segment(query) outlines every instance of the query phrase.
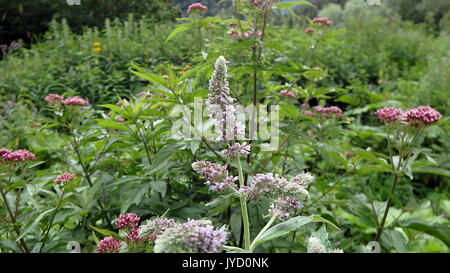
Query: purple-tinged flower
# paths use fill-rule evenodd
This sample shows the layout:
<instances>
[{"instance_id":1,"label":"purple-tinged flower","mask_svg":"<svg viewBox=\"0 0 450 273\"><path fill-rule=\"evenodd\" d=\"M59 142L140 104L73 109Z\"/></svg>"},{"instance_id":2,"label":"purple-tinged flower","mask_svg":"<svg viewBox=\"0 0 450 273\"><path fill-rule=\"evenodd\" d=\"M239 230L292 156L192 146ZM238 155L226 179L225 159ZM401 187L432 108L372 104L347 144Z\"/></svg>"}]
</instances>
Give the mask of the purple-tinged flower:
<instances>
[{"instance_id":1,"label":"purple-tinged flower","mask_svg":"<svg viewBox=\"0 0 450 273\"><path fill-rule=\"evenodd\" d=\"M162 233L167 229L175 225L177 222L173 219L162 217L158 217L154 219L149 221L148 221L140 226L139 229L138 235L142 238L146 238L146 237L152 240L154 240Z\"/></svg>"},{"instance_id":2,"label":"purple-tinged flower","mask_svg":"<svg viewBox=\"0 0 450 273\"><path fill-rule=\"evenodd\" d=\"M197 161L192 164L192 168L197 172L206 178L205 184L208 185L211 191L223 191L228 189L228 188L233 186L238 179L237 177L231 176L228 175L227 167L217 164L206 161Z\"/></svg>"},{"instance_id":3,"label":"purple-tinged flower","mask_svg":"<svg viewBox=\"0 0 450 273\"><path fill-rule=\"evenodd\" d=\"M225 155L227 158L231 159L235 159L241 155L247 155L249 154L251 149L251 145L245 142L241 144L240 143L236 143L232 145L229 145L227 149L221 151L221 153Z\"/></svg>"},{"instance_id":4,"label":"purple-tinged flower","mask_svg":"<svg viewBox=\"0 0 450 273\"><path fill-rule=\"evenodd\" d=\"M253 178L251 185L241 187L239 190L240 192L248 195L252 200L256 200L261 197L266 197L274 199L283 196L289 196L308 195L308 192L304 186L308 184L307 179L303 178L295 178L288 180L276 174L268 173L266 174L256 174Z\"/></svg>"},{"instance_id":5,"label":"purple-tinged flower","mask_svg":"<svg viewBox=\"0 0 450 273\"><path fill-rule=\"evenodd\" d=\"M116 122L125 122L126 120L124 118L120 117L116 119Z\"/></svg>"},{"instance_id":6,"label":"purple-tinged flower","mask_svg":"<svg viewBox=\"0 0 450 273\"><path fill-rule=\"evenodd\" d=\"M392 107L384 107L386 108L378 109L375 113L375 114L379 120L384 122L387 123L401 120L404 114L404 113L401 109Z\"/></svg>"},{"instance_id":7,"label":"purple-tinged flower","mask_svg":"<svg viewBox=\"0 0 450 273\"><path fill-rule=\"evenodd\" d=\"M281 90L280 92L280 96L282 96L292 98L296 98L296 96L294 94L287 90Z\"/></svg>"},{"instance_id":8,"label":"purple-tinged flower","mask_svg":"<svg viewBox=\"0 0 450 273\"><path fill-rule=\"evenodd\" d=\"M280 218L288 218L290 215L295 209L302 208L303 206L301 202L298 199L290 197L280 197L276 199L275 199L271 205L270 204L269 213L272 215L276 216Z\"/></svg>"},{"instance_id":9,"label":"purple-tinged flower","mask_svg":"<svg viewBox=\"0 0 450 273\"><path fill-rule=\"evenodd\" d=\"M225 57L221 56L217 58L215 65L215 69L209 82L209 92L206 104L210 111L211 111L210 118L214 119L216 130L220 133L216 140L217 141L222 141L239 138L242 138L245 132L245 125L237 120L235 107L233 106L234 99L229 96L229 89L227 77L227 69Z\"/></svg>"},{"instance_id":10,"label":"purple-tinged flower","mask_svg":"<svg viewBox=\"0 0 450 273\"><path fill-rule=\"evenodd\" d=\"M71 181L76 178L76 175L71 173L64 173L62 174L57 176L55 180L53 181L57 184L63 184Z\"/></svg>"},{"instance_id":11,"label":"purple-tinged flower","mask_svg":"<svg viewBox=\"0 0 450 273\"><path fill-rule=\"evenodd\" d=\"M21 149L19 150L7 152L4 149L2 157L5 161L14 162L24 162L30 160L35 160L36 158L35 154L26 150Z\"/></svg>"},{"instance_id":12,"label":"purple-tinged flower","mask_svg":"<svg viewBox=\"0 0 450 273\"><path fill-rule=\"evenodd\" d=\"M298 174L294 177L290 179L290 182L305 187L309 186L309 185L315 178L311 173L307 172L303 172L299 174Z\"/></svg>"},{"instance_id":13,"label":"purple-tinged flower","mask_svg":"<svg viewBox=\"0 0 450 273\"><path fill-rule=\"evenodd\" d=\"M185 223L178 223L168 228L160 235L156 238L154 250L157 253L216 253L220 251L226 241L227 233L222 229L215 229L209 220L189 220Z\"/></svg>"},{"instance_id":14,"label":"purple-tinged flower","mask_svg":"<svg viewBox=\"0 0 450 273\"><path fill-rule=\"evenodd\" d=\"M441 119L442 117L441 113L432 108L428 106L419 106L419 107L407 110L407 111L404 117L404 120L410 124L416 127L423 125L428 125L437 121Z\"/></svg>"},{"instance_id":15,"label":"purple-tinged flower","mask_svg":"<svg viewBox=\"0 0 450 273\"><path fill-rule=\"evenodd\" d=\"M12 151L8 149L1 148L0 151L0 158L1 158L5 155L11 153Z\"/></svg>"},{"instance_id":16,"label":"purple-tinged flower","mask_svg":"<svg viewBox=\"0 0 450 273\"><path fill-rule=\"evenodd\" d=\"M150 92L146 91L142 91L140 92L136 95L141 96L147 97L150 96Z\"/></svg>"},{"instance_id":17,"label":"purple-tinged flower","mask_svg":"<svg viewBox=\"0 0 450 273\"><path fill-rule=\"evenodd\" d=\"M49 94L43 99L51 106L53 106L61 103L64 99L64 97L60 95L56 94Z\"/></svg>"},{"instance_id":18,"label":"purple-tinged flower","mask_svg":"<svg viewBox=\"0 0 450 273\"><path fill-rule=\"evenodd\" d=\"M100 241L98 245L97 252L108 253L115 253L119 251L121 247L121 241L111 236L107 237L106 237Z\"/></svg>"},{"instance_id":19,"label":"purple-tinged flower","mask_svg":"<svg viewBox=\"0 0 450 273\"><path fill-rule=\"evenodd\" d=\"M194 12L202 13L206 12L208 10L207 6L205 6L200 3L194 3L189 6L187 12L190 13L196 13Z\"/></svg>"},{"instance_id":20,"label":"purple-tinged flower","mask_svg":"<svg viewBox=\"0 0 450 273\"><path fill-rule=\"evenodd\" d=\"M90 104L85 100L77 96L73 97L71 97L64 100L61 102L65 105L78 106L84 106Z\"/></svg>"}]
</instances>

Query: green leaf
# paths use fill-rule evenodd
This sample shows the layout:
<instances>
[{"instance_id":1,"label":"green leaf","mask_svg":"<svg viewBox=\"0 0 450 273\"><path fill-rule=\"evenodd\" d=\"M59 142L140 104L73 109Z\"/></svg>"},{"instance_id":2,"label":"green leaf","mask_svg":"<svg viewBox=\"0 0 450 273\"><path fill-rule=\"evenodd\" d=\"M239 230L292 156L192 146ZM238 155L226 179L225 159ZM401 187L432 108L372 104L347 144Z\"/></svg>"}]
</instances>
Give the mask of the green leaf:
<instances>
[{"instance_id":1,"label":"green leaf","mask_svg":"<svg viewBox=\"0 0 450 273\"><path fill-rule=\"evenodd\" d=\"M166 42L167 42L179 34L186 31L191 30L195 28L193 25L180 25L169 34L166 40Z\"/></svg>"},{"instance_id":2,"label":"green leaf","mask_svg":"<svg viewBox=\"0 0 450 273\"><path fill-rule=\"evenodd\" d=\"M427 173L439 175L450 177L450 171L445 169L438 168L432 167L416 167L411 170L415 173Z\"/></svg>"},{"instance_id":3,"label":"green leaf","mask_svg":"<svg viewBox=\"0 0 450 273\"><path fill-rule=\"evenodd\" d=\"M119 235L116 232L108 230L95 227L91 225L89 225L90 227L91 228L97 232L103 235L107 236L111 236L117 239L121 239Z\"/></svg>"},{"instance_id":4,"label":"green leaf","mask_svg":"<svg viewBox=\"0 0 450 273\"><path fill-rule=\"evenodd\" d=\"M443 224L435 223L430 223L426 221L419 219L412 218L401 222L397 224L399 227L411 229L425 233L435 237L441 240L450 248L450 230L448 226Z\"/></svg>"},{"instance_id":5,"label":"green leaf","mask_svg":"<svg viewBox=\"0 0 450 273\"><path fill-rule=\"evenodd\" d=\"M288 234L291 232L296 230L302 226L312 222L321 222L329 224L333 227L339 230L339 228L331 222L325 219L318 215L312 215L307 217L305 216L299 216L291 218L290 219L276 225L266 231L255 244L255 246L274 239Z\"/></svg>"},{"instance_id":6,"label":"green leaf","mask_svg":"<svg viewBox=\"0 0 450 273\"><path fill-rule=\"evenodd\" d=\"M44 216L51 212L55 210L55 208L52 208L42 213L35 219L31 225L28 225L28 226L20 235L16 240L17 241L21 239L30 232L37 226Z\"/></svg>"},{"instance_id":7,"label":"green leaf","mask_svg":"<svg viewBox=\"0 0 450 273\"><path fill-rule=\"evenodd\" d=\"M315 8L315 6L307 1L293 1L289 2L284 2L280 3L275 7L280 9L287 8L288 8L299 5L308 5Z\"/></svg>"}]
</instances>

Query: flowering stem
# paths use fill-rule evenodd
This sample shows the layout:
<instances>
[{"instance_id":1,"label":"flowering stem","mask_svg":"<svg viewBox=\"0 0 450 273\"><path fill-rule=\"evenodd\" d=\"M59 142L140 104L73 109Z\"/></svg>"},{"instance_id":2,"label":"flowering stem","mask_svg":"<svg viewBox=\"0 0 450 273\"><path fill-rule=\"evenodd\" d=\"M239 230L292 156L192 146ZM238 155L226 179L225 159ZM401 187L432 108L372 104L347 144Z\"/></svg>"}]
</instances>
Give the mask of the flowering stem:
<instances>
[{"instance_id":1,"label":"flowering stem","mask_svg":"<svg viewBox=\"0 0 450 273\"><path fill-rule=\"evenodd\" d=\"M16 224L16 220L7 200L5 192L4 193L3 189L0 189L0 193L2 197L5 204L5 206L11 218L11 223L13 224L13 228L19 237L20 236L20 232L19 228ZM18 246L22 248L25 253L29 253L30 252L28 248L23 239L20 239L20 245L17 241Z\"/></svg>"},{"instance_id":2,"label":"flowering stem","mask_svg":"<svg viewBox=\"0 0 450 273\"><path fill-rule=\"evenodd\" d=\"M255 238L250 246L250 251L253 251L256 246L255 244L256 244L259 239L272 225L276 219L278 217L275 215L273 215L269 221L263 228Z\"/></svg>"},{"instance_id":3,"label":"flowering stem","mask_svg":"<svg viewBox=\"0 0 450 273\"><path fill-rule=\"evenodd\" d=\"M378 228L377 233L375 239L375 241L379 242L380 239L382 234L387 216L392 202L392 198L390 197L389 197L387 202L382 220L380 225ZM394 174L394 178L393 183L391 190L392 195L393 194L395 190L397 182L398 182L399 175L398 174Z\"/></svg>"},{"instance_id":4,"label":"flowering stem","mask_svg":"<svg viewBox=\"0 0 450 273\"><path fill-rule=\"evenodd\" d=\"M244 231L244 249L249 251L250 247L250 232L249 221L247 203L246 197L243 195L239 196L240 200L241 210L243 223ZM239 177L239 181L240 187L244 187L244 177L242 169L242 166L239 157L237 158L237 162Z\"/></svg>"},{"instance_id":5,"label":"flowering stem","mask_svg":"<svg viewBox=\"0 0 450 273\"><path fill-rule=\"evenodd\" d=\"M396 171L394 174L393 179L393 183L391 189L391 194L393 195L399 178L400 176L398 172L400 171L401 162L402 156L402 150L400 149L399 152L399 158L397 164L397 166L395 166L395 162L393 160L391 147L389 129L388 130L388 148L390 156L392 168ZM389 197L385 208L382 220L379 226L378 225L377 233L375 239L378 243L380 239L383 232L384 227L385 223L390 207L392 203L392 199L393 198ZM403 145L403 138L400 144L400 147Z\"/></svg>"},{"instance_id":6,"label":"flowering stem","mask_svg":"<svg viewBox=\"0 0 450 273\"><path fill-rule=\"evenodd\" d=\"M41 253L44 248L50 230L53 224L54 220L62 202L64 195L64 187L61 194L56 207L49 223L44 233L42 241L42 244L39 250L39 253Z\"/></svg>"}]
</instances>

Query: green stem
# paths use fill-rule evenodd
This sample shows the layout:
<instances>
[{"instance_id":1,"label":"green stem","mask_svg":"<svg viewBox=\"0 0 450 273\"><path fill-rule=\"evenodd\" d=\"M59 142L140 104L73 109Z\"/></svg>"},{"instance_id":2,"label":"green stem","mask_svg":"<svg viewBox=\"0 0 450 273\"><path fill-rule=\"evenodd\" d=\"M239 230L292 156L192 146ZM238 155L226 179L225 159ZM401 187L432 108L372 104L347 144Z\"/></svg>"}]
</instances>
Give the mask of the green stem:
<instances>
[{"instance_id":1,"label":"green stem","mask_svg":"<svg viewBox=\"0 0 450 273\"><path fill-rule=\"evenodd\" d=\"M256 244L259 239L272 225L276 219L278 217L275 215L273 215L269 221L263 228L255 238L250 246L250 251L253 251L256 246L255 244Z\"/></svg>"},{"instance_id":2,"label":"green stem","mask_svg":"<svg viewBox=\"0 0 450 273\"><path fill-rule=\"evenodd\" d=\"M379 242L380 239L382 234L387 216L392 202L392 198L390 197L389 197L387 202L382 220L380 225L378 228L377 233L375 239L375 241ZM395 174L393 184L391 189L391 193L394 194L394 193L399 176L398 174Z\"/></svg>"},{"instance_id":3,"label":"green stem","mask_svg":"<svg viewBox=\"0 0 450 273\"><path fill-rule=\"evenodd\" d=\"M55 218L62 202L64 195L64 188L59 199L55 210L47 227L44 233L42 241L42 244L40 248L39 253L41 253L44 248L50 230L53 224Z\"/></svg>"},{"instance_id":4,"label":"green stem","mask_svg":"<svg viewBox=\"0 0 450 273\"><path fill-rule=\"evenodd\" d=\"M243 223L244 231L244 247L245 251L250 249L250 232L249 221L247 203L246 197L242 195L239 196L240 200L241 210ZM239 177L239 183L242 188L244 185L244 177L242 169L242 166L239 158L238 156L237 162Z\"/></svg>"},{"instance_id":5,"label":"green stem","mask_svg":"<svg viewBox=\"0 0 450 273\"><path fill-rule=\"evenodd\" d=\"M13 228L14 230L17 234L17 236L20 236L20 230L18 226L16 226L16 220L7 200L6 195L3 191L4 190L0 189L0 193L2 197L5 204L5 206L11 218L11 223L13 224ZM25 253L29 253L30 252L28 248L23 239L20 239L20 243L21 244L17 243L20 248L20 245Z\"/></svg>"}]
</instances>

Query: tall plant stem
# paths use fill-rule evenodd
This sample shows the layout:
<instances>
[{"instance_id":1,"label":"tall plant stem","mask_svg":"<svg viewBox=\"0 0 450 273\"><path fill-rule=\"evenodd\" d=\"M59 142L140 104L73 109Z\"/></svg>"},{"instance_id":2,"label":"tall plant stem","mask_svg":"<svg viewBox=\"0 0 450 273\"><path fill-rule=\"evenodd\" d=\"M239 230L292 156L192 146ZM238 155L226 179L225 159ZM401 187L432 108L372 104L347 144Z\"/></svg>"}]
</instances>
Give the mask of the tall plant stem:
<instances>
[{"instance_id":1,"label":"tall plant stem","mask_svg":"<svg viewBox=\"0 0 450 273\"><path fill-rule=\"evenodd\" d=\"M250 246L250 251L253 251L256 246L257 241L258 241L263 234L270 228L276 219L278 217L275 215L273 215L269 221L263 228L255 238Z\"/></svg>"},{"instance_id":2,"label":"tall plant stem","mask_svg":"<svg viewBox=\"0 0 450 273\"><path fill-rule=\"evenodd\" d=\"M149 151L146 140L145 139L140 127L138 124L138 122L135 123L138 133L139 137L143 143L147 158L149 162L149 164L152 164L152 162Z\"/></svg>"},{"instance_id":3,"label":"tall plant stem","mask_svg":"<svg viewBox=\"0 0 450 273\"><path fill-rule=\"evenodd\" d=\"M378 228L377 233L375 239L375 241L379 242L380 239L382 234L387 216L392 202L392 198L390 197L389 197L387 202L382 220L379 227ZM394 174L393 184L392 185L391 192L393 195L399 178L399 176L398 174Z\"/></svg>"},{"instance_id":4,"label":"tall plant stem","mask_svg":"<svg viewBox=\"0 0 450 273\"><path fill-rule=\"evenodd\" d=\"M56 207L53 213L50 221L44 232L43 238L42 240L42 244L39 250L39 253L41 253L44 248L50 230L53 224L55 218L62 202L64 195L64 188L59 199Z\"/></svg>"},{"instance_id":5,"label":"tall plant stem","mask_svg":"<svg viewBox=\"0 0 450 273\"><path fill-rule=\"evenodd\" d=\"M244 249L249 251L250 247L250 232L249 221L247 203L246 196L240 195L239 197L240 199L241 211L244 230ZM244 186L244 177L241 163L239 157L237 160L237 164L239 176L239 183L241 187Z\"/></svg>"},{"instance_id":6,"label":"tall plant stem","mask_svg":"<svg viewBox=\"0 0 450 273\"><path fill-rule=\"evenodd\" d=\"M399 148L399 158L396 167L392 154L392 146L390 142L390 137L389 128L388 130L388 148L392 167L396 171L393 176L393 181L391 189L391 195L394 195L395 190L399 177L400 177L399 172L401 167L402 155L402 149ZM375 241L379 242L384 229L385 222L390 208L392 204L392 197L390 196L387 201L387 202L382 219L381 223L378 227L377 232L375 237ZM400 144L400 148L403 144L403 137Z\"/></svg>"},{"instance_id":7,"label":"tall plant stem","mask_svg":"<svg viewBox=\"0 0 450 273\"><path fill-rule=\"evenodd\" d=\"M19 227L15 225L16 223L16 217L15 217L7 200L5 192L4 193L3 189L0 189L0 193L5 204L5 206L11 219L11 222L13 226L14 231L16 232L17 236L20 236L20 231ZM16 243L25 253L29 253L30 251L23 239L20 239L18 243L17 241Z\"/></svg>"},{"instance_id":8,"label":"tall plant stem","mask_svg":"<svg viewBox=\"0 0 450 273\"><path fill-rule=\"evenodd\" d=\"M92 188L93 186L92 180L91 180L89 171L83 161L81 155L80 151L75 134L72 131L73 141L73 142L69 140L77 156L79 163L82 168L85 177L90 187ZM110 220L103 204L99 199L97 199L97 203L99 206L103 214L108 225L111 225Z\"/></svg>"}]
</instances>

